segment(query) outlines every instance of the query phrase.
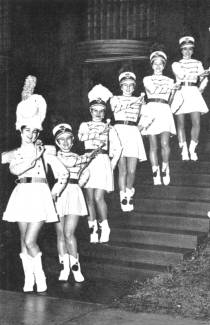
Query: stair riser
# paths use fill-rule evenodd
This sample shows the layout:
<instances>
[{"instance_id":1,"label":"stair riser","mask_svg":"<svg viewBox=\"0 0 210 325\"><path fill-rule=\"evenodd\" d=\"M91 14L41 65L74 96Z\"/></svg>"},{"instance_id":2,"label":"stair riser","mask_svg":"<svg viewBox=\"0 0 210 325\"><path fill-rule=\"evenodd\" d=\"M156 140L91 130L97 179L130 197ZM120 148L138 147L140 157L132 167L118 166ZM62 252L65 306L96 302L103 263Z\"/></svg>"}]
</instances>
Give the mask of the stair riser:
<instances>
[{"instance_id":1,"label":"stair riser","mask_svg":"<svg viewBox=\"0 0 210 325\"><path fill-rule=\"evenodd\" d=\"M163 186L158 187L150 186L140 186L136 188L136 192L135 199L138 200L138 198L171 199L182 200L186 200L205 201L209 202L210 200L210 188L177 187L175 186L168 186L166 192L166 188ZM117 200L117 196L115 193L114 198L115 196Z\"/></svg>"},{"instance_id":2,"label":"stair riser","mask_svg":"<svg viewBox=\"0 0 210 325\"><path fill-rule=\"evenodd\" d=\"M206 175L182 175L178 174L180 175L171 175L171 180L170 184L173 186L192 186L205 187L209 187L210 183L210 175L204 176ZM153 186L153 183L151 175L147 175L149 176L147 178L145 174L144 178L140 178L139 182L141 182L141 184L140 186L144 184L147 185ZM136 180L135 188L138 188L138 181ZM165 186L163 185L162 185L163 187Z\"/></svg>"},{"instance_id":3,"label":"stair riser","mask_svg":"<svg viewBox=\"0 0 210 325\"><path fill-rule=\"evenodd\" d=\"M147 270L129 267L116 266L90 263L87 263L83 262L83 268L84 272L83 272L85 277L91 279L101 278L119 282L122 281L132 281L137 280L142 281L157 274L157 272L149 270L150 269Z\"/></svg>"},{"instance_id":4,"label":"stair riser","mask_svg":"<svg viewBox=\"0 0 210 325\"><path fill-rule=\"evenodd\" d=\"M196 236L185 235L177 234L165 233L149 232L151 231L133 230L128 229L126 230L112 229L111 236L111 241L120 242L126 242L143 244L152 245L158 245L168 247L187 248L192 249L196 249L197 245L198 245L197 238Z\"/></svg>"},{"instance_id":5,"label":"stair riser","mask_svg":"<svg viewBox=\"0 0 210 325\"><path fill-rule=\"evenodd\" d=\"M183 230L203 232L208 232L209 228L209 219L196 218L184 217L180 217L172 216L174 217L166 216L167 217L157 215L153 217L146 217L148 216L142 217L140 214L139 217L133 217L131 214L125 217L121 217L123 215L111 216L110 221L110 223L112 229L112 225L116 228L118 224L119 227L123 225L127 227L131 226L133 227L138 226L136 227L143 226L154 227L170 229Z\"/></svg>"},{"instance_id":6,"label":"stair riser","mask_svg":"<svg viewBox=\"0 0 210 325\"><path fill-rule=\"evenodd\" d=\"M80 249L80 256L92 257L101 258L102 255L104 259L112 259L116 262L117 261L121 261L125 262L140 263L158 265L162 265L166 266L173 265L180 263L183 259L183 254L179 253L175 253L164 251L156 251L140 249L139 250L123 247L122 248L118 247L110 246L110 249L94 249L85 248L83 245Z\"/></svg>"},{"instance_id":7,"label":"stair riser","mask_svg":"<svg viewBox=\"0 0 210 325\"><path fill-rule=\"evenodd\" d=\"M149 213L154 213L154 212L159 214L164 213L164 214L171 213L175 213L178 215L180 214L206 217L207 213L210 209L210 203L181 201L171 200L166 201L157 199L152 201L151 199L137 199L139 200L135 200L135 211L138 212L145 211ZM113 209L119 208L114 206Z\"/></svg>"},{"instance_id":8,"label":"stair riser","mask_svg":"<svg viewBox=\"0 0 210 325\"><path fill-rule=\"evenodd\" d=\"M187 174L190 178L191 174L197 174L195 173L202 174L209 174L210 176L210 166L207 159L207 161L190 162L192 161L186 162L184 162L180 160L170 160L169 164L170 164L171 175L172 174ZM138 176L143 175L146 173L152 175L151 168L149 161L146 161L148 162L138 164L137 173Z\"/></svg>"},{"instance_id":9,"label":"stair riser","mask_svg":"<svg viewBox=\"0 0 210 325\"><path fill-rule=\"evenodd\" d=\"M193 174L189 176L190 175L180 175L182 174L175 175L171 173L171 180L170 184L174 186L192 186L205 187L209 187L210 183L210 175L199 175L197 174L193 175ZM141 184L140 186L144 184L147 185L153 186L152 176L150 175L146 176L145 174L143 178L139 176ZM135 188L138 188L138 181L136 180ZM163 187L165 186L163 185L162 185Z\"/></svg>"}]
</instances>

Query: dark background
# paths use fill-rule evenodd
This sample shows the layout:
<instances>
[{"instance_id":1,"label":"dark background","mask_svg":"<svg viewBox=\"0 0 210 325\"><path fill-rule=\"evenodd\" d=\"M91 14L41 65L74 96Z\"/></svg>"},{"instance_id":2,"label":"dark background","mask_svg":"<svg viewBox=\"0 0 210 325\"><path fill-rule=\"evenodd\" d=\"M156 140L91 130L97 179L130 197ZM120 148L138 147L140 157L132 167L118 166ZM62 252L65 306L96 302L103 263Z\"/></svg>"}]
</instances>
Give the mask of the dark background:
<instances>
[{"instance_id":1,"label":"dark background","mask_svg":"<svg viewBox=\"0 0 210 325\"><path fill-rule=\"evenodd\" d=\"M115 94L119 94L118 77L119 72L126 67L133 70L137 76L136 96L143 90L142 83L143 77L151 72L148 57L152 50L162 49L168 54L168 61L165 71L165 75L172 76L170 63L181 58L178 43L179 38L185 35L193 35L196 41L195 57L201 59L206 69L210 64L210 2L206 0L81 0L0 0L0 82L1 86L0 97L1 120L0 125L0 151L9 150L19 144L19 137L14 127L16 106L19 101L24 79L29 74L37 75L38 81L36 92L44 96L48 105L48 111L42 136L45 142L52 143L51 128L58 121L63 121L71 123L75 134L81 121L89 118L87 93L94 84L102 83L106 86ZM209 84L203 96L210 105Z\"/></svg>"}]
</instances>

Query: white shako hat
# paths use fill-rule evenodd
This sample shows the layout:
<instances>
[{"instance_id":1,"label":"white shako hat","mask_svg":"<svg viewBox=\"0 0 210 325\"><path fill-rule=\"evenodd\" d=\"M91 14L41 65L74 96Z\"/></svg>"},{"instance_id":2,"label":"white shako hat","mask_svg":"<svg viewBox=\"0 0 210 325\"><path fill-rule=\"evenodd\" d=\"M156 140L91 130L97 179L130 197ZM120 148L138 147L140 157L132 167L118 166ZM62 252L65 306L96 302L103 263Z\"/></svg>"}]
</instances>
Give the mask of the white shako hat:
<instances>
[{"instance_id":1,"label":"white shako hat","mask_svg":"<svg viewBox=\"0 0 210 325\"><path fill-rule=\"evenodd\" d=\"M179 39L179 44L181 49L186 47L191 48L193 48L195 45L195 39L191 36L185 36Z\"/></svg>"},{"instance_id":2,"label":"white shako hat","mask_svg":"<svg viewBox=\"0 0 210 325\"><path fill-rule=\"evenodd\" d=\"M162 51L155 51L151 53L150 58L150 62L153 63L153 61L157 58L161 58L165 64L167 60L167 55Z\"/></svg>"},{"instance_id":3,"label":"white shako hat","mask_svg":"<svg viewBox=\"0 0 210 325\"><path fill-rule=\"evenodd\" d=\"M23 100L17 105L16 114L16 130L21 130L21 126L26 126L42 130L42 124L46 116L47 105L45 100L41 95L35 94L30 95L27 99Z\"/></svg>"},{"instance_id":4,"label":"white shako hat","mask_svg":"<svg viewBox=\"0 0 210 325\"><path fill-rule=\"evenodd\" d=\"M127 72L123 72L119 75L118 79L120 84L124 83L125 82L130 79L134 81L135 84L136 80L136 76L133 72L125 71Z\"/></svg>"},{"instance_id":5,"label":"white shako hat","mask_svg":"<svg viewBox=\"0 0 210 325\"><path fill-rule=\"evenodd\" d=\"M17 105L16 114L16 129L21 131L21 127L25 126L42 130L42 124L44 120L46 115L47 105L45 100L42 96L37 94L33 94L37 81L36 77L32 75L28 75L25 79L23 89L21 94L22 98L22 101Z\"/></svg>"},{"instance_id":6,"label":"white shako hat","mask_svg":"<svg viewBox=\"0 0 210 325\"><path fill-rule=\"evenodd\" d=\"M89 108L94 108L92 107L97 106L99 105L103 107L105 110L106 106L107 101L114 95L109 91L109 89L100 84L97 84L89 91L88 96L89 104Z\"/></svg>"},{"instance_id":7,"label":"white shako hat","mask_svg":"<svg viewBox=\"0 0 210 325\"><path fill-rule=\"evenodd\" d=\"M56 140L61 134L68 133L70 134L73 135L72 130L72 126L71 128L70 124L65 123L61 123L57 125L53 128L52 132Z\"/></svg>"}]
</instances>

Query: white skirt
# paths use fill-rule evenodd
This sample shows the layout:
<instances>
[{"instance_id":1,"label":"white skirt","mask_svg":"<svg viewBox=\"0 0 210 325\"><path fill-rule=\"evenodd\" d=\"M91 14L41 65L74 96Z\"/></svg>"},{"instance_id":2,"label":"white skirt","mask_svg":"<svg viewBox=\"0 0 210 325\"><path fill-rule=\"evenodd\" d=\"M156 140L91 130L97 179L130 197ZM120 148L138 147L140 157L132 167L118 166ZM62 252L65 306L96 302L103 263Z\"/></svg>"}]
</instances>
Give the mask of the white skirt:
<instances>
[{"instance_id":1,"label":"white skirt","mask_svg":"<svg viewBox=\"0 0 210 325\"><path fill-rule=\"evenodd\" d=\"M145 130L142 131L142 135L155 135L160 134L164 132L168 132L172 134L176 134L175 122L174 121L173 114L172 114L170 106L167 104L161 103L151 102L146 105L145 111L148 117L150 117L152 122L150 126Z\"/></svg>"},{"instance_id":2,"label":"white skirt","mask_svg":"<svg viewBox=\"0 0 210 325\"><path fill-rule=\"evenodd\" d=\"M121 157L133 157L139 159L139 161L145 161L148 159L147 158L141 134L137 126L118 124L114 125L115 129L116 129L121 142L122 148L123 148Z\"/></svg>"},{"instance_id":3,"label":"white skirt","mask_svg":"<svg viewBox=\"0 0 210 325\"><path fill-rule=\"evenodd\" d=\"M108 155L109 154L99 154L93 159L87 168L88 168L90 175L90 176L87 182L84 187L87 188L102 189L108 191L106 192L110 192L114 190L114 182L110 159Z\"/></svg>"},{"instance_id":4,"label":"white skirt","mask_svg":"<svg viewBox=\"0 0 210 325\"><path fill-rule=\"evenodd\" d=\"M14 189L11 195L9 200L5 211L3 215L3 220L10 222L38 222L42 221L49 222L57 222L58 218L54 203L51 194L49 187L46 183L19 183Z\"/></svg>"},{"instance_id":5,"label":"white skirt","mask_svg":"<svg viewBox=\"0 0 210 325\"><path fill-rule=\"evenodd\" d=\"M80 187L78 184L74 184L68 183L68 184L64 190L58 198L56 203L56 207L59 217L63 217L67 215L75 215L84 216L88 214L86 204L84 197L84 196Z\"/></svg>"},{"instance_id":6,"label":"white skirt","mask_svg":"<svg viewBox=\"0 0 210 325\"><path fill-rule=\"evenodd\" d=\"M198 87L194 86L183 86L175 95L174 100L176 99L175 97L181 95L183 100L183 102L181 106L175 114L177 115L182 114L186 114L194 112L201 112L199 113L204 114L209 111L207 106L200 91L199 91Z\"/></svg>"}]
</instances>

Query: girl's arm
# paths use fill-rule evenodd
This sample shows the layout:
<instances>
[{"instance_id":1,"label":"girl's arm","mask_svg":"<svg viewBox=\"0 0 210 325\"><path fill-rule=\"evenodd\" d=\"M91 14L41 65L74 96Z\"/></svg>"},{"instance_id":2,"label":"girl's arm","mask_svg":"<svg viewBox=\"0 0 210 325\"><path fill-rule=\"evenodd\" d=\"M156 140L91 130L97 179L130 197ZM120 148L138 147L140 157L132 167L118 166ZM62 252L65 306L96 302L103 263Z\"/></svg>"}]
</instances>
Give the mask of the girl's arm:
<instances>
[{"instance_id":1,"label":"girl's arm","mask_svg":"<svg viewBox=\"0 0 210 325\"><path fill-rule=\"evenodd\" d=\"M117 132L115 128L114 127L110 127L109 136L109 148L110 146L109 154L111 158L111 162L112 170L114 170L120 157L122 152L122 148L120 140Z\"/></svg>"},{"instance_id":2,"label":"girl's arm","mask_svg":"<svg viewBox=\"0 0 210 325\"><path fill-rule=\"evenodd\" d=\"M199 68L199 72L198 70L199 75L201 75L199 78L199 87L198 87L200 92L201 92L202 94L205 89L208 83L208 77L204 75L204 77L202 77L202 73L203 74L205 71L201 62L200 61Z\"/></svg>"},{"instance_id":3,"label":"girl's arm","mask_svg":"<svg viewBox=\"0 0 210 325\"><path fill-rule=\"evenodd\" d=\"M57 180L57 181L54 185L51 191L53 198L60 196L60 195L66 186L69 175L69 172L56 156L48 154L44 154L44 161L52 167L52 170L54 175Z\"/></svg>"},{"instance_id":4,"label":"girl's arm","mask_svg":"<svg viewBox=\"0 0 210 325\"><path fill-rule=\"evenodd\" d=\"M37 159L39 159L42 155L44 151L44 147L43 146L39 147L34 146L34 154L30 157L25 157L21 154L22 153L17 151L10 163L9 168L11 173L15 175L20 176L26 172L27 171L31 169L35 166Z\"/></svg>"}]
</instances>

